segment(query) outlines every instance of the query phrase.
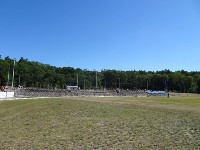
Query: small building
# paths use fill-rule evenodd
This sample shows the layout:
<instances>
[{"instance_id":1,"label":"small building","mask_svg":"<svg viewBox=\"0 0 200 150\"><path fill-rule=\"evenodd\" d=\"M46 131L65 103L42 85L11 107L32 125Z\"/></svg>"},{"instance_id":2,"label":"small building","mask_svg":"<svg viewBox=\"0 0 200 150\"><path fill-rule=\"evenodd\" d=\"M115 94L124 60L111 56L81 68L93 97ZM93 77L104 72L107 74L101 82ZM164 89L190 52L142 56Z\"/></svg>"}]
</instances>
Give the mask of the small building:
<instances>
[{"instance_id":1,"label":"small building","mask_svg":"<svg viewBox=\"0 0 200 150\"><path fill-rule=\"evenodd\" d=\"M78 90L80 88L77 86L70 86L66 85L66 90Z\"/></svg>"}]
</instances>

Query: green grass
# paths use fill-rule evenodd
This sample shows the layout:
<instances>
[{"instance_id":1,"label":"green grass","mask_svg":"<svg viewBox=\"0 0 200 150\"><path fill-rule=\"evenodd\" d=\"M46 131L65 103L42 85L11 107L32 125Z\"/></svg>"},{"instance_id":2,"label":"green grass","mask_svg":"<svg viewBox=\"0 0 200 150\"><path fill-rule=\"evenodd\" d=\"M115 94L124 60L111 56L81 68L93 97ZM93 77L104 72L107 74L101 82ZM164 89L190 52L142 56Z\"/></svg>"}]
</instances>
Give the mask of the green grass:
<instances>
[{"instance_id":1,"label":"green grass","mask_svg":"<svg viewBox=\"0 0 200 150\"><path fill-rule=\"evenodd\" d=\"M97 97L73 97L69 98L42 99L7 101L0 101L0 149L86 149L182 149L200 149L200 97L159 98L155 97L144 98L118 97L97 98Z\"/></svg>"}]
</instances>

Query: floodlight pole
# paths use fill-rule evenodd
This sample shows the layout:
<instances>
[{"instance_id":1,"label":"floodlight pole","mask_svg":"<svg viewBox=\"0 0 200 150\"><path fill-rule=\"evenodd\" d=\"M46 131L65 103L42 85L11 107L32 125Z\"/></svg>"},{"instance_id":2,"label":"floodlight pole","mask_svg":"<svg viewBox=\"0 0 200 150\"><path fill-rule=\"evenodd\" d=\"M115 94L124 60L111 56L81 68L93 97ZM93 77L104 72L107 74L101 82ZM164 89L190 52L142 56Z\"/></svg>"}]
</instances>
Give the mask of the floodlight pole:
<instances>
[{"instance_id":1,"label":"floodlight pole","mask_svg":"<svg viewBox=\"0 0 200 150\"><path fill-rule=\"evenodd\" d=\"M12 88L14 87L13 83L14 85L14 73L15 75L14 71L15 63L15 58L14 60L13 71L12 84Z\"/></svg>"},{"instance_id":2,"label":"floodlight pole","mask_svg":"<svg viewBox=\"0 0 200 150\"><path fill-rule=\"evenodd\" d=\"M85 77L84 79L84 91L85 89Z\"/></svg>"},{"instance_id":3,"label":"floodlight pole","mask_svg":"<svg viewBox=\"0 0 200 150\"><path fill-rule=\"evenodd\" d=\"M119 79L119 90L120 88L120 77Z\"/></svg>"},{"instance_id":4,"label":"floodlight pole","mask_svg":"<svg viewBox=\"0 0 200 150\"><path fill-rule=\"evenodd\" d=\"M165 86L167 94L168 99L170 95L168 91L168 87L167 83L168 85L168 80L165 80Z\"/></svg>"},{"instance_id":5,"label":"floodlight pole","mask_svg":"<svg viewBox=\"0 0 200 150\"><path fill-rule=\"evenodd\" d=\"M96 90L97 88L97 70L96 72Z\"/></svg>"},{"instance_id":6,"label":"floodlight pole","mask_svg":"<svg viewBox=\"0 0 200 150\"><path fill-rule=\"evenodd\" d=\"M166 79L165 81L165 86L166 92L168 92L167 81Z\"/></svg>"},{"instance_id":7,"label":"floodlight pole","mask_svg":"<svg viewBox=\"0 0 200 150\"><path fill-rule=\"evenodd\" d=\"M20 86L21 79L19 74L19 84Z\"/></svg>"},{"instance_id":8,"label":"floodlight pole","mask_svg":"<svg viewBox=\"0 0 200 150\"><path fill-rule=\"evenodd\" d=\"M77 88L79 85L78 76L78 72L77 75Z\"/></svg>"},{"instance_id":9,"label":"floodlight pole","mask_svg":"<svg viewBox=\"0 0 200 150\"><path fill-rule=\"evenodd\" d=\"M8 75L7 82L7 86L9 86L10 72L9 74L10 70L10 65L8 68Z\"/></svg>"}]
</instances>

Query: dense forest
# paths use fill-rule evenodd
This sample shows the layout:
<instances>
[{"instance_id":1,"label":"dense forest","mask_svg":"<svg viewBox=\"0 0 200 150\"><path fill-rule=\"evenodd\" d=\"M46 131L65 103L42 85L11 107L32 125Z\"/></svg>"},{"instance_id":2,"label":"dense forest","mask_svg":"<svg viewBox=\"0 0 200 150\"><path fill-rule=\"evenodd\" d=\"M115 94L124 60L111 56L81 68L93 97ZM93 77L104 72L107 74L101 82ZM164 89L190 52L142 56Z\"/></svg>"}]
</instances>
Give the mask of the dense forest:
<instances>
[{"instance_id":1,"label":"dense forest","mask_svg":"<svg viewBox=\"0 0 200 150\"><path fill-rule=\"evenodd\" d=\"M13 65L15 73L14 80L14 86L22 85L24 87L54 88L59 88L63 89L67 85L77 85L77 78L78 80L78 86L82 89L92 89L96 88L101 89L105 88L108 89L115 89L117 88L134 90L138 89L161 90L165 90L177 92L181 92L200 93L200 72L189 72L182 70L173 72L169 70L155 71L134 71L106 70L102 70L99 72L84 69L69 67L58 67L52 66L38 62L30 61L21 57L20 61L16 61L14 67L14 60L9 57L2 58L0 57L0 85L7 85L11 86L12 77L13 71Z\"/></svg>"}]
</instances>

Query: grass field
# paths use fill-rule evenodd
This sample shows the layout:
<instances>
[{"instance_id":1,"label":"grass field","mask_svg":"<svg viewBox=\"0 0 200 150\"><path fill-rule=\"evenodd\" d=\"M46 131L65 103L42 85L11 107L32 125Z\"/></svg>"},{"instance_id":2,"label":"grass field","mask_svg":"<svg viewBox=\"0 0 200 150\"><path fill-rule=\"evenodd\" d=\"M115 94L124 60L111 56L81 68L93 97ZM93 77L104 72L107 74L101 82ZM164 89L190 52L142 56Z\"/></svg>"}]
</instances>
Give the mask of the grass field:
<instances>
[{"instance_id":1,"label":"grass field","mask_svg":"<svg viewBox=\"0 0 200 150\"><path fill-rule=\"evenodd\" d=\"M22 100L10 101L0 101L0 149L79 149L164 149L191 149L200 149L200 97L160 98L150 97L146 98L116 97L99 98L97 97L71 97L67 98Z\"/></svg>"}]
</instances>

